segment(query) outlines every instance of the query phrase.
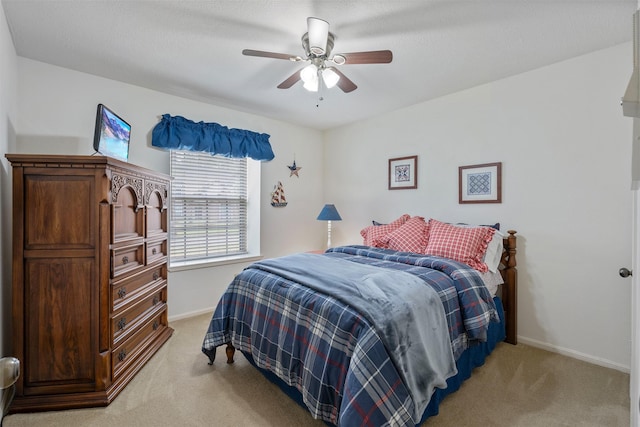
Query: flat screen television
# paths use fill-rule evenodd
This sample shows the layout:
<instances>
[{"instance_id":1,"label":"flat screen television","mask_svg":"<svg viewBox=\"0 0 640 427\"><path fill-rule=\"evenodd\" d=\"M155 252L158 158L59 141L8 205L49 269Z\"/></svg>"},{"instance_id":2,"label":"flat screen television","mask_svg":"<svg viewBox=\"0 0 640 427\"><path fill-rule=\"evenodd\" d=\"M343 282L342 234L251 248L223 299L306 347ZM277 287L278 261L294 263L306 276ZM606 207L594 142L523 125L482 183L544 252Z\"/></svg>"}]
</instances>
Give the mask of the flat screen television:
<instances>
[{"instance_id":1,"label":"flat screen television","mask_svg":"<svg viewBox=\"0 0 640 427\"><path fill-rule=\"evenodd\" d=\"M95 151L103 155L126 161L128 160L129 146L131 127L128 123L103 104L98 104L96 118L93 147Z\"/></svg>"}]
</instances>

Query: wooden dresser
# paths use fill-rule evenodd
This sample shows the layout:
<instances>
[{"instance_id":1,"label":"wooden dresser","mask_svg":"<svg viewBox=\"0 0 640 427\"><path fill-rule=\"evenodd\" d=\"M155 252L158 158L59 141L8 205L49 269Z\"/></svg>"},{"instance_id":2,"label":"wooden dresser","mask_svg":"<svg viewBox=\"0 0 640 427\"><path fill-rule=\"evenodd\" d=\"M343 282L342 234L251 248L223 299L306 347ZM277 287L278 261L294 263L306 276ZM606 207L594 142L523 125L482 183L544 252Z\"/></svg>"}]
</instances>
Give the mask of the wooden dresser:
<instances>
[{"instance_id":1,"label":"wooden dresser","mask_svg":"<svg viewBox=\"0 0 640 427\"><path fill-rule=\"evenodd\" d=\"M124 162L102 156L7 155L13 171L13 224L12 305L13 355L21 361L21 371L11 412L54 410L108 405L171 335L173 331L167 324L167 207L170 181L168 176Z\"/></svg>"}]
</instances>

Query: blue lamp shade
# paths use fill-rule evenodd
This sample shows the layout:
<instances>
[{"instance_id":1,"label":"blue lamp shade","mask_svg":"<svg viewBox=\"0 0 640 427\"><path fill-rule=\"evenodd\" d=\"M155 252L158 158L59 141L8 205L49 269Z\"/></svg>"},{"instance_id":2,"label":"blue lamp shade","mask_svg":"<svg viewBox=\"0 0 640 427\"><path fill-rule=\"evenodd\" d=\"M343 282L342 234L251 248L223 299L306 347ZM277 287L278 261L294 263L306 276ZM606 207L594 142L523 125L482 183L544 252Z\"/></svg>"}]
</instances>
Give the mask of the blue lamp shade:
<instances>
[{"instance_id":1,"label":"blue lamp shade","mask_svg":"<svg viewBox=\"0 0 640 427\"><path fill-rule=\"evenodd\" d=\"M337 210L333 204L326 204L321 211L317 218L317 220L337 221L341 220L341 218Z\"/></svg>"}]
</instances>

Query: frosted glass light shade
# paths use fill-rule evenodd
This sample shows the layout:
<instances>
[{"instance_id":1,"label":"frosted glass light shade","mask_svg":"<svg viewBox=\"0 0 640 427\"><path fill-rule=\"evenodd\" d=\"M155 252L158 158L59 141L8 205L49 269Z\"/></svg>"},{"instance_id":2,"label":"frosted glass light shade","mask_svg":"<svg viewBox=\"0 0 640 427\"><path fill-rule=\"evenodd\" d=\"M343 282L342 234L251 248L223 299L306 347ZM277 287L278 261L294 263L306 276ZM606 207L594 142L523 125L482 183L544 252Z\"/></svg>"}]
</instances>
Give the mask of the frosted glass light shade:
<instances>
[{"instance_id":1,"label":"frosted glass light shade","mask_svg":"<svg viewBox=\"0 0 640 427\"><path fill-rule=\"evenodd\" d=\"M318 69L313 63L304 68L300 72L300 77L304 84L303 86L307 91L317 92L319 84L318 77Z\"/></svg>"},{"instance_id":2,"label":"frosted glass light shade","mask_svg":"<svg viewBox=\"0 0 640 427\"><path fill-rule=\"evenodd\" d=\"M329 68L322 70L322 76L324 83L327 88L331 88L335 86L341 77L334 71L330 68Z\"/></svg>"},{"instance_id":3,"label":"frosted glass light shade","mask_svg":"<svg viewBox=\"0 0 640 427\"><path fill-rule=\"evenodd\" d=\"M317 68L315 65L311 64L303 68L300 72L300 76L304 83L314 80L317 80Z\"/></svg>"},{"instance_id":4,"label":"frosted glass light shade","mask_svg":"<svg viewBox=\"0 0 640 427\"><path fill-rule=\"evenodd\" d=\"M306 90L313 92L317 92L318 90L318 80L316 79L315 81L311 81L307 82L304 83L303 86Z\"/></svg>"},{"instance_id":5,"label":"frosted glass light shade","mask_svg":"<svg viewBox=\"0 0 640 427\"><path fill-rule=\"evenodd\" d=\"M329 30L329 23L319 18L309 17L307 20L308 29L309 47L310 52L315 55L322 55L326 52L327 41Z\"/></svg>"}]
</instances>

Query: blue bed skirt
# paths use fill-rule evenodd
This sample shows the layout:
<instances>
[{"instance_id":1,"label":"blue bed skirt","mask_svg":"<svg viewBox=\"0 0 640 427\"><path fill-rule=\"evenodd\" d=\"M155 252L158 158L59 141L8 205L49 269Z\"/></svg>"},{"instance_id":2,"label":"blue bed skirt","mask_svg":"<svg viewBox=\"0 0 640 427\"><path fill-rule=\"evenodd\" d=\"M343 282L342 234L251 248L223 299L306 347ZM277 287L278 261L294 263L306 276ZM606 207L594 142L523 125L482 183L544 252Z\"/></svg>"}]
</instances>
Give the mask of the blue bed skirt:
<instances>
[{"instance_id":1,"label":"blue bed skirt","mask_svg":"<svg viewBox=\"0 0 640 427\"><path fill-rule=\"evenodd\" d=\"M458 374L447 379L447 389L436 389L418 425L422 424L426 419L439 413L439 406L442 400L448 395L458 390L464 381L470 378L473 369L483 365L487 356L493 351L497 344L506 338L504 319L504 310L501 301L498 297L494 297L494 301L500 318L500 323L490 323L486 342L473 345L463 352L456 363L458 371ZM287 384L274 374L256 366L251 354L243 351L242 353L253 366L257 369L270 381L274 383L280 388L291 398L297 403L306 409L301 393L294 387Z\"/></svg>"}]
</instances>

